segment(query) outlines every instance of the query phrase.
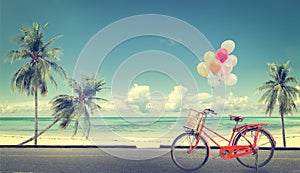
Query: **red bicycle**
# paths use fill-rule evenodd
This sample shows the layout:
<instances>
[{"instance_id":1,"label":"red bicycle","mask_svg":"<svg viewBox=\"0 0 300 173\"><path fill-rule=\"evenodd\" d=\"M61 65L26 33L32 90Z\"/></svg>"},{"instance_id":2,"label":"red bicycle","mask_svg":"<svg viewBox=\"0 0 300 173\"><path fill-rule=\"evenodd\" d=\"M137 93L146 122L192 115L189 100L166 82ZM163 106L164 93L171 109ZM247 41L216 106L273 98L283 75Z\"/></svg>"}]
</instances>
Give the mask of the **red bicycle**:
<instances>
[{"instance_id":1,"label":"red bicycle","mask_svg":"<svg viewBox=\"0 0 300 173\"><path fill-rule=\"evenodd\" d=\"M205 109L202 113L194 110L190 110L188 118L185 125L186 132L178 136L173 142L171 150L171 157L175 164L180 168L187 171L192 171L201 168L207 161L209 157L211 148L208 142L207 138L215 144L220 149L219 152L220 157L225 160L236 158L239 163L246 167L258 169L260 167L264 166L269 163L273 156L276 143L270 132L262 127L268 125L267 123L253 124L245 124L238 127L238 123L243 121L245 117L230 115L230 120L234 120L236 123L231 135L230 139L228 139L206 126L205 123L207 116L212 114L217 115L212 109ZM228 143L226 146L222 146L208 134L209 131Z\"/></svg>"}]
</instances>

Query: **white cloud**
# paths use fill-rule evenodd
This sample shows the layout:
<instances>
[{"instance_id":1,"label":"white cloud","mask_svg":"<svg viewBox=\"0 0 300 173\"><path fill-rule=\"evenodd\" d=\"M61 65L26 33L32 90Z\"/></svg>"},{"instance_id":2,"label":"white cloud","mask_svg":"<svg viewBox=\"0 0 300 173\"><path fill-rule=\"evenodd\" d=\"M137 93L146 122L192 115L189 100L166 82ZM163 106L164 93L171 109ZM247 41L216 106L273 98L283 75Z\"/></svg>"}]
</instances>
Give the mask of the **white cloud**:
<instances>
[{"instance_id":1,"label":"white cloud","mask_svg":"<svg viewBox=\"0 0 300 173\"><path fill-rule=\"evenodd\" d=\"M245 108L247 106L249 98L248 96L244 96L240 97L234 96L232 92L230 92L227 97L226 102L225 100L225 105L230 108L239 109Z\"/></svg>"},{"instance_id":2,"label":"white cloud","mask_svg":"<svg viewBox=\"0 0 300 173\"><path fill-rule=\"evenodd\" d=\"M173 90L166 96L162 93L155 92L151 94L151 90L150 86L145 85L141 85L135 84L129 91L126 96L122 96L114 97L113 101L102 104L101 105L104 111L112 111L117 110L122 113L127 112L131 112L133 108L137 112L147 113L149 116L161 114L165 111L170 112L177 112L183 109L195 109L200 111L206 108L213 108L218 112L220 116L226 116L229 114L238 114L247 116L256 115L264 115L265 105L261 104L256 101L252 100L247 96L238 96L231 92L223 97L217 96L213 96L211 93L203 92L197 94L188 92L188 89L183 86L174 86ZM299 97L296 101L297 106L300 107L300 100ZM297 88L300 88L298 85Z\"/></svg>"},{"instance_id":3,"label":"white cloud","mask_svg":"<svg viewBox=\"0 0 300 173\"><path fill-rule=\"evenodd\" d=\"M184 109L193 109L198 110L200 111L201 109L210 108L212 104L212 95L210 93L202 92L197 94L187 93L183 101L183 105Z\"/></svg>"},{"instance_id":4,"label":"white cloud","mask_svg":"<svg viewBox=\"0 0 300 173\"><path fill-rule=\"evenodd\" d=\"M226 97L226 98L219 96L214 97L212 102L212 107L216 110L217 110L219 114L225 114L223 115L230 114L248 114L254 111L256 111L252 109L257 106L251 105L249 103L249 97L247 96L235 96L231 91Z\"/></svg>"},{"instance_id":5,"label":"white cloud","mask_svg":"<svg viewBox=\"0 0 300 173\"><path fill-rule=\"evenodd\" d=\"M182 86L174 86L172 91L167 97L162 93L158 91L151 93L150 86L134 84L129 90L127 97L123 96L115 96L112 102L108 104L102 104L104 110L112 110L114 109L121 113L132 112L129 110L133 110L137 112L146 113L150 115L157 115L161 114L166 111L171 112L178 112L181 108L184 103L184 98L188 90L188 89Z\"/></svg>"},{"instance_id":6,"label":"white cloud","mask_svg":"<svg viewBox=\"0 0 300 173\"><path fill-rule=\"evenodd\" d=\"M22 117L33 116L34 114L34 101L27 101L25 102L10 102L0 103L0 116L6 117L9 116L24 116ZM51 106L47 100L39 100L38 104L39 116L51 116L52 112L51 114L50 108Z\"/></svg>"},{"instance_id":7,"label":"white cloud","mask_svg":"<svg viewBox=\"0 0 300 173\"><path fill-rule=\"evenodd\" d=\"M114 106L114 110L120 112L125 112L131 109L128 107L127 98L128 100L127 96L122 96L118 95L120 96L114 96L112 102L112 103Z\"/></svg>"},{"instance_id":8,"label":"white cloud","mask_svg":"<svg viewBox=\"0 0 300 173\"><path fill-rule=\"evenodd\" d=\"M208 100L212 98L212 95L208 93L199 93L198 96L201 101L203 101Z\"/></svg>"},{"instance_id":9,"label":"white cloud","mask_svg":"<svg viewBox=\"0 0 300 173\"><path fill-rule=\"evenodd\" d=\"M35 111L34 110L34 101L30 101L28 102L20 102L10 103L0 104L0 112L5 113L25 112ZM49 101L39 101L38 103L38 107L39 111L48 111L50 110L50 106Z\"/></svg>"},{"instance_id":10,"label":"white cloud","mask_svg":"<svg viewBox=\"0 0 300 173\"><path fill-rule=\"evenodd\" d=\"M15 111L15 108L13 106L5 104L6 105L0 105L0 112L3 113L11 113Z\"/></svg>"},{"instance_id":11,"label":"white cloud","mask_svg":"<svg viewBox=\"0 0 300 173\"><path fill-rule=\"evenodd\" d=\"M180 85L174 87L173 90L168 96L167 102L165 106L165 110L168 111L172 112L172 111L176 112L180 111L181 107L183 103L183 99L185 96L188 90L188 89Z\"/></svg>"},{"instance_id":12,"label":"white cloud","mask_svg":"<svg viewBox=\"0 0 300 173\"><path fill-rule=\"evenodd\" d=\"M145 85L140 85L134 84L132 88L129 90L128 94L128 98L127 100L131 107L135 110L139 111L143 113L149 112L150 108L150 103L149 105L150 97L150 87Z\"/></svg>"},{"instance_id":13,"label":"white cloud","mask_svg":"<svg viewBox=\"0 0 300 173\"><path fill-rule=\"evenodd\" d=\"M105 103L101 103L100 105L103 111L111 111L115 110L115 104L112 102L103 102Z\"/></svg>"}]
</instances>

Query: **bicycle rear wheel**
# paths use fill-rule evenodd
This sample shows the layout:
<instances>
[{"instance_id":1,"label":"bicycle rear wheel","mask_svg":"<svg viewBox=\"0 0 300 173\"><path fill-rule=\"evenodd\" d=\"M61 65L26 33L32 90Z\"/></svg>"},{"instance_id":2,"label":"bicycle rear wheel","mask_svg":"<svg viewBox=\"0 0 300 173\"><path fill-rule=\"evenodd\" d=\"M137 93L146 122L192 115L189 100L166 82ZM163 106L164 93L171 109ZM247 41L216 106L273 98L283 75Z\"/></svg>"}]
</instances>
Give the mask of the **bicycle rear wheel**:
<instances>
[{"instance_id":1,"label":"bicycle rear wheel","mask_svg":"<svg viewBox=\"0 0 300 173\"><path fill-rule=\"evenodd\" d=\"M258 136L257 144L258 148L257 153L255 153L240 157L236 158L239 163L246 167L252 168L256 168L256 155L258 152L258 167L262 167L266 165L272 158L274 153L275 143L273 139L268 132L264 129L260 129ZM249 129L245 134L243 133L248 140L252 143L254 143L255 135L255 134L258 129L256 128L252 128L254 129ZM249 144L241 134L238 134L238 135L234 143L234 145L249 145Z\"/></svg>"},{"instance_id":2,"label":"bicycle rear wheel","mask_svg":"<svg viewBox=\"0 0 300 173\"><path fill-rule=\"evenodd\" d=\"M205 164L208 159L209 153L209 148L206 141L201 137L200 138L197 147L192 151L189 150L194 147L196 144L197 138L197 134L193 133L184 133L180 135L174 140L174 141L172 145L171 152L171 157L174 163L180 168L186 171L191 171L196 170L200 168Z\"/></svg>"}]
</instances>

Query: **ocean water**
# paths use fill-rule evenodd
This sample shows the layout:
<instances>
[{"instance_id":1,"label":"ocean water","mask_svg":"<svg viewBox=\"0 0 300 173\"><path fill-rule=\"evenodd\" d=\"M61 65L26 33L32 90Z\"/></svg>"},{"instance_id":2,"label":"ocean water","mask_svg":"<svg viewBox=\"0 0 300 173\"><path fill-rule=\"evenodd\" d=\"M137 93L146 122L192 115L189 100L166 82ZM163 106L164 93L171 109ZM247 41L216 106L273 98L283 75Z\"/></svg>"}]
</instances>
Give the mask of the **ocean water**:
<instances>
[{"instance_id":1,"label":"ocean water","mask_svg":"<svg viewBox=\"0 0 300 173\"><path fill-rule=\"evenodd\" d=\"M187 117L129 117L106 117L102 118L98 117L99 118L91 118L91 135L103 137L106 137L113 134L121 137L128 138L173 138L184 131L183 125L184 125ZM26 117L0 117L0 134L11 135L30 136L33 134L34 126L34 118ZM228 117L219 117L215 118L207 118L206 125L224 136L230 135L235 124L235 122L228 119ZM260 123L264 122L269 124L265 128L269 130L274 135L281 135L281 121L280 117L246 117L240 125L244 124L245 122L249 124L254 123ZM286 135L293 135L297 134L300 135L300 117L294 117L290 116L285 118ZM72 136L73 128L73 122L67 129L63 130L59 129L59 122L44 134L51 136ZM53 122L53 117L41 117L39 120L39 130L43 129ZM83 134L79 129L78 136Z\"/></svg>"}]
</instances>

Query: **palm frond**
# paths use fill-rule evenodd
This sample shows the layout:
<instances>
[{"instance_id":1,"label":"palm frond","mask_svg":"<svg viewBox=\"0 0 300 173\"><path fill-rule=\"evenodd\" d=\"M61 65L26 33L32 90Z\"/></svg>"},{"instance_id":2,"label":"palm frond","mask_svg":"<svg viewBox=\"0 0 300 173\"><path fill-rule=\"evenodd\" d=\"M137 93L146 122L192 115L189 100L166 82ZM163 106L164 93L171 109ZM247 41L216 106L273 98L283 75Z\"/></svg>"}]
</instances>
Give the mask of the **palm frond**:
<instances>
[{"instance_id":1,"label":"palm frond","mask_svg":"<svg viewBox=\"0 0 300 173\"><path fill-rule=\"evenodd\" d=\"M18 50L13 50L9 52L6 56L6 59L11 61L9 62L12 63L17 60L21 60L23 59L30 58L30 53L25 49L20 49Z\"/></svg>"},{"instance_id":2,"label":"palm frond","mask_svg":"<svg viewBox=\"0 0 300 173\"><path fill-rule=\"evenodd\" d=\"M79 96L82 95L82 88L80 84L78 83L77 82L77 81L73 79L69 79L69 87L71 87L72 88L74 93L78 94Z\"/></svg>"},{"instance_id":3,"label":"palm frond","mask_svg":"<svg viewBox=\"0 0 300 173\"><path fill-rule=\"evenodd\" d=\"M28 96L29 95L33 95L35 87L34 88L33 80L35 73L34 69L31 67L30 63L27 63L19 69L13 76L12 81L12 89L13 91L17 89L18 89L20 93L26 92Z\"/></svg>"},{"instance_id":4,"label":"palm frond","mask_svg":"<svg viewBox=\"0 0 300 173\"><path fill-rule=\"evenodd\" d=\"M39 85L40 93L42 96L46 96L47 92L48 94L48 89L47 85L45 81L41 81Z\"/></svg>"},{"instance_id":5,"label":"palm frond","mask_svg":"<svg viewBox=\"0 0 300 173\"><path fill-rule=\"evenodd\" d=\"M296 77L287 77L284 82L285 84L289 83L293 82L291 83L296 83L297 84L299 82Z\"/></svg>"},{"instance_id":6,"label":"palm frond","mask_svg":"<svg viewBox=\"0 0 300 173\"><path fill-rule=\"evenodd\" d=\"M275 63L267 63L267 64L269 67L269 74L271 78L276 80L277 78L277 67Z\"/></svg>"},{"instance_id":7,"label":"palm frond","mask_svg":"<svg viewBox=\"0 0 300 173\"><path fill-rule=\"evenodd\" d=\"M97 110L101 110L102 109L100 105L96 104L95 102L89 101L87 104L87 106L89 106L91 111L94 110L92 111L99 109Z\"/></svg>"},{"instance_id":8,"label":"palm frond","mask_svg":"<svg viewBox=\"0 0 300 173\"><path fill-rule=\"evenodd\" d=\"M62 78L67 79L67 75L65 71L61 66L54 62L47 60L45 60L49 65L51 68L52 69L62 77Z\"/></svg>"},{"instance_id":9,"label":"palm frond","mask_svg":"<svg viewBox=\"0 0 300 173\"><path fill-rule=\"evenodd\" d=\"M92 100L104 101L108 101L108 100L103 98L93 96L89 98Z\"/></svg>"},{"instance_id":10,"label":"palm frond","mask_svg":"<svg viewBox=\"0 0 300 173\"><path fill-rule=\"evenodd\" d=\"M264 93L259 100L259 102L263 102L266 103L270 97L272 93L273 88L271 88L266 91Z\"/></svg>"},{"instance_id":11,"label":"palm frond","mask_svg":"<svg viewBox=\"0 0 300 173\"><path fill-rule=\"evenodd\" d=\"M95 83L95 89L98 93L99 92L106 87L103 86L106 84L106 83L104 79L100 80Z\"/></svg>"},{"instance_id":12,"label":"palm frond","mask_svg":"<svg viewBox=\"0 0 300 173\"><path fill-rule=\"evenodd\" d=\"M63 95L59 95L55 97L50 101L51 107L51 109L53 112L52 116L58 117L62 117L62 120L59 127L64 129L68 127L74 116L74 111L73 96L70 96L65 94Z\"/></svg>"},{"instance_id":13,"label":"palm frond","mask_svg":"<svg viewBox=\"0 0 300 173\"><path fill-rule=\"evenodd\" d=\"M268 81L263 84L265 85L263 85L258 88L257 87L257 91L261 91L267 89L273 88L273 87L275 84L275 82L271 80Z\"/></svg>"},{"instance_id":14,"label":"palm frond","mask_svg":"<svg viewBox=\"0 0 300 173\"><path fill-rule=\"evenodd\" d=\"M49 24L50 23L46 22L43 27L43 32Z\"/></svg>"},{"instance_id":15,"label":"palm frond","mask_svg":"<svg viewBox=\"0 0 300 173\"><path fill-rule=\"evenodd\" d=\"M41 51L41 52L45 52L43 51L46 50L49 45L50 45L62 37L64 35L60 35L56 36L51 39L46 43L42 46ZM58 49L57 47L56 49Z\"/></svg>"},{"instance_id":16,"label":"palm frond","mask_svg":"<svg viewBox=\"0 0 300 173\"><path fill-rule=\"evenodd\" d=\"M57 84L55 80L51 74L48 74L50 82L57 88Z\"/></svg>"},{"instance_id":17,"label":"palm frond","mask_svg":"<svg viewBox=\"0 0 300 173\"><path fill-rule=\"evenodd\" d=\"M296 87L290 86L285 86L284 89L286 93L290 96L292 100L296 100L298 95L300 94L300 89L299 91Z\"/></svg>"},{"instance_id":18,"label":"palm frond","mask_svg":"<svg viewBox=\"0 0 300 173\"><path fill-rule=\"evenodd\" d=\"M45 50L47 51L43 51L43 55L42 56L46 58L51 58L55 60L60 60L60 56L62 53L61 49L59 48L53 48L49 49Z\"/></svg>"},{"instance_id":19,"label":"palm frond","mask_svg":"<svg viewBox=\"0 0 300 173\"><path fill-rule=\"evenodd\" d=\"M273 90L271 96L271 97L268 103L266 112L265 113L265 114L269 114L270 117L271 115L274 110L274 108L277 102L277 96L278 90Z\"/></svg>"}]
</instances>

